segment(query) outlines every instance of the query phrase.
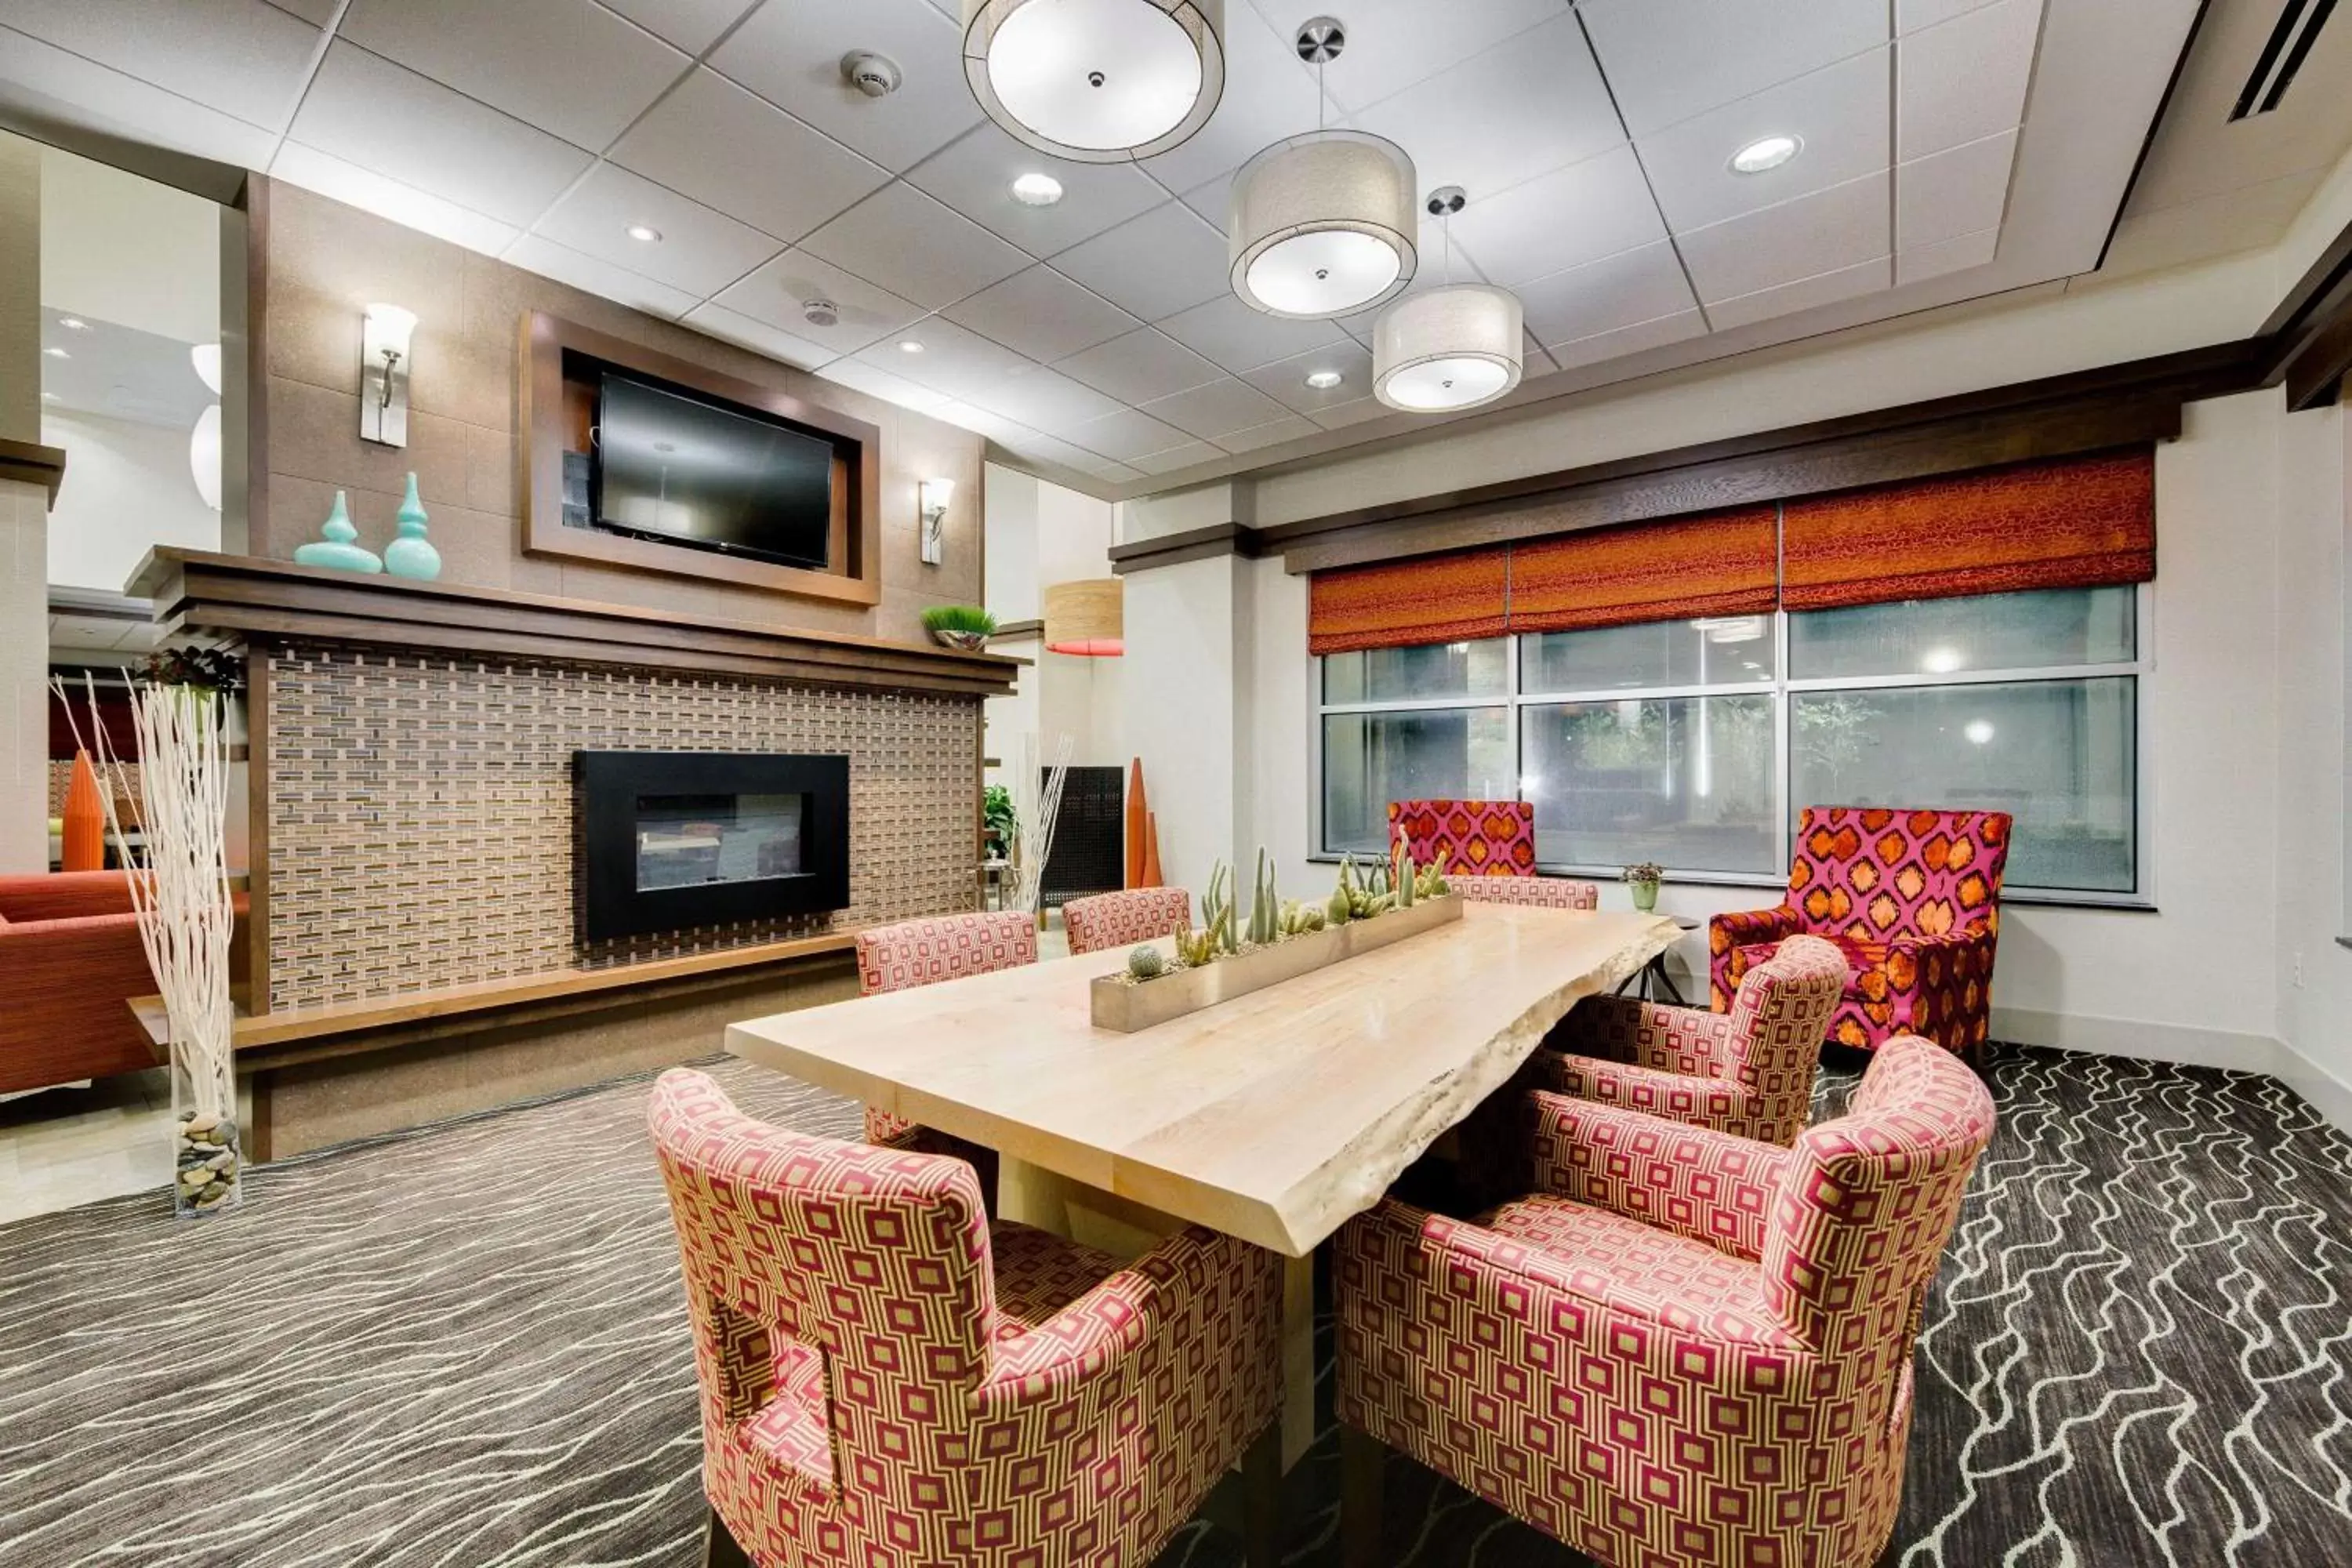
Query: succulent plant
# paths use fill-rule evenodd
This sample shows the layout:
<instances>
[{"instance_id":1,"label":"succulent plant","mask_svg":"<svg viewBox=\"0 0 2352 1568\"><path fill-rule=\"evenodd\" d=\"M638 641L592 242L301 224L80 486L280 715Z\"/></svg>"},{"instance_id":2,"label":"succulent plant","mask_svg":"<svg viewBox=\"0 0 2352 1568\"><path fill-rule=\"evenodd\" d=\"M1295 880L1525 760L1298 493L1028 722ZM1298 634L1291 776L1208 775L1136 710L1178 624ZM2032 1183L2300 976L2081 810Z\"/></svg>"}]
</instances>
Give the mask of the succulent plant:
<instances>
[{"instance_id":1,"label":"succulent plant","mask_svg":"<svg viewBox=\"0 0 2352 1568\"><path fill-rule=\"evenodd\" d=\"M1137 981L1146 981L1160 976L1166 970L1166 962L1157 948L1148 943L1133 948L1127 958L1127 972Z\"/></svg>"}]
</instances>

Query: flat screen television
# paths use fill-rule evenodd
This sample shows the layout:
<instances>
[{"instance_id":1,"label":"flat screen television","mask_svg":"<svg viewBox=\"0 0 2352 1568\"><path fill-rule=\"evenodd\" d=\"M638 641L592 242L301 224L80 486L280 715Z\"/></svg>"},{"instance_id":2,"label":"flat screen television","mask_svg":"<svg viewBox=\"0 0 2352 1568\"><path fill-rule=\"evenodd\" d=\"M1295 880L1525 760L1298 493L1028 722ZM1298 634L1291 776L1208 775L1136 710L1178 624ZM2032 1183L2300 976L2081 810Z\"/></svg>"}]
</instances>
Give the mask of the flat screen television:
<instances>
[{"instance_id":1,"label":"flat screen television","mask_svg":"<svg viewBox=\"0 0 2352 1568\"><path fill-rule=\"evenodd\" d=\"M607 370L601 378L594 444L595 525L607 531L793 566L824 570L831 565L834 451L831 443L738 405L723 405Z\"/></svg>"}]
</instances>

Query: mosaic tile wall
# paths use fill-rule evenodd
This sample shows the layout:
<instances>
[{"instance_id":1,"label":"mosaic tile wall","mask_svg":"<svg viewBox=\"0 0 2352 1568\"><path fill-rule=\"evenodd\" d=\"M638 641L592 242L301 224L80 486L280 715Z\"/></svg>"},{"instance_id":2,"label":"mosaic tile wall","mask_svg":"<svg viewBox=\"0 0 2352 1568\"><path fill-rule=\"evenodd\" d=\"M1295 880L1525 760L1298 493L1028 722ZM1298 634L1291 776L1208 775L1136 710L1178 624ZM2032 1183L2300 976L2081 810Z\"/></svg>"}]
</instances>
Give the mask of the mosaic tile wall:
<instances>
[{"instance_id":1,"label":"mosaic tile wall","mask_svg":"<svg viewBox=\"0 0 2352 1568\"><path fill-rule=\"evenodd\" d=\"M61 816L73 769L73 762L51 760L48 764L47 791L47 816ZM137 763L116 763L112 773L122 800L131 803L135 816L140 788L140 768ZM100 768L99 776L103 788L109 776L109 770Z\"/></svg>"},{"instance_id":2,"label":"mosaic tile wall","mask_svg":"<svg viewBox=\"0 0 2352 1568\"><path fill-rule=\"evenodd\" d=\"M651 671L403 655L320 647L269 655L270 1006L286 1008L708 951L851 925L973 908L976 895L973 810L981 700L898 691L847 691ZM574 942L572 752L579 750L708 750L848 754L851 760L851 908L839 912L589 945Z\"/></svg>"}]
</instances>

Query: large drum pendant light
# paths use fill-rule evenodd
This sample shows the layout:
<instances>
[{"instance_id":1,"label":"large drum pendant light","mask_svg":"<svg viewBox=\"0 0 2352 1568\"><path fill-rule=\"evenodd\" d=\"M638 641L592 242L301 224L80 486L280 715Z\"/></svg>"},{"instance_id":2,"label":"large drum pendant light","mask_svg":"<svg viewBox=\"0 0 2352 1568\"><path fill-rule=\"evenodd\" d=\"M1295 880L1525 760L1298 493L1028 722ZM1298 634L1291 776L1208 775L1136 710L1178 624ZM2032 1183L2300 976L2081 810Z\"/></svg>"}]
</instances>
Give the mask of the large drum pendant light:
<instances>
[{"instance_id":1,"label":"large drum pendant light","mask_svg":"<svg viewBox=\"0 0 2352 1568\"><path fill-rule=\"evenodd\" d=\"M1398 301L1381 316L1374 326L1374 393L1382 405L1412 413L1453 412L1477 406L1506 395L1518 385L1523 375L1524 326L1522 302L1510 291L1487 285L1447 283ZM1433 195L1427 206L1432 215L1446 220L1465 204L1461 190L1449 186Z\"/></svg>"},{"instance_id":2,"label":"large drum pendant light","mask_svg":"<svg viewBox=\"0 0 2352 1568\"><path fill-rule=\"evenodd\" d=\"M1416 270L1415 174L1410 158L1393 142L1361 132L1320 130L1276 143L1260 152L1234 177L1230 208L1231 287L1244 302L1271 316L1325 320L1370 309L1404 289ZM1318 68L1318 103L1321 66L1338 56L1345 43L1339 23L1325 16L1307 23L1296 40L1299 57Z\"/></svg>"},{"instance_id":3,"label":"large drum pendant light","mask_svg":"<svg viewBox=\"0 0 2352 1568\"><path fill-rule=\"evenodd\" d=\"M1048 652L1082 657L1120 657L1123 653L1123 579L1114 577L1075 581L1046 585L1042 595L1043 641Z\"/></svg>"},{"instance_id":4,"label":"large drum pendant light","mask_svg":"<svg viewBox=\"0 0 2352 1568\"><path fill-rule=\"evenodd\" d=\"M964 62L969 84L982 110L1001 128L1033 149L1076 162L1101 163L1147 158L1179 146L1205 124L1219 102L1225 75L1221 34L1224 0L964 0Z\"/></svg>"}]
</instances>

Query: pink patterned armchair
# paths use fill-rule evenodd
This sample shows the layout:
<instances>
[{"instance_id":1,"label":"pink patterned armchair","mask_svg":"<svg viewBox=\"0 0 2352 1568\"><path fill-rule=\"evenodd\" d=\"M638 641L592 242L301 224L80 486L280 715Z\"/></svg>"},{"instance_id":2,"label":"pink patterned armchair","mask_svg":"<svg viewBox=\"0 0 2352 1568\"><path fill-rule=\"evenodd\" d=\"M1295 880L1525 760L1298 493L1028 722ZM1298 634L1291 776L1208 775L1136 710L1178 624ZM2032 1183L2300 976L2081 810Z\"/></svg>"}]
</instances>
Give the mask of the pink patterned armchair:
<instances>
[{"instance_id":1,"label":"pink patterned armchair","mask_svg":"<svg viewBox=\"0 0 2352 1568\"><path fill-rule=\"evenodd\" d=\"M1465 1222L1386 1201L1342 1228L1335 1255L1346 1562L1366 1565L1378 1553L1381 1444L1401 1450L1563 1543L1621 1568L1717 1568L1727 1563L1868 1568L1888 1540L1898 1508L1913 1392L1912 1352L1927 1295L1995 1116L1990 1094L1968 1067L1931 1042L1902 1037L1878 1053L1845 1116L1809 1129L1789 1150L1545 1092L1528 1096L1539 1191Z\"/></svg>"},{"instance_id":2,"label":"pink patterned armchair","mask_svg":"<svg viewBox=\"0 0 2352 1568\"><path fill-rule=\"evenodd\" d=\"M1186 930L1190 922L1191 896L1181 888L1163 887L1117 891L1070 900L1062 909L1071 954L1083 954L1119 945L1131 946Z\"/></svg>"},{"instance_id":3,"label":"pink patterned armchair","mask_svg":"<svg viewBox=\"0 0 2352 1568\"><path fill-rule=\"evenodd\" d=\"M1664 1005L1620 995L1595 995L1580 1003L1547 1043L1561 1047L1536 1054L1534 1086L1573 1098L1610 1103L1744 1138L1787 1147L1810 1121L1812 1087L1826 1026L1844 991L1848 972L1845 958L1832 943L1801 935L1786 940L1774 956L1745 973L1728 1014Z\"/></svg>"},{"instance_id":4,"label":"pink patterned armchair","mask_svg":"<svg viewBox=\"0 0 2352 1568\"><path fill-rule=\"evenodd\" d=\"M1809 933L1832 941L1845 952L1852 973L1845 998L1829 1024L1828 1037L1836 1043L1871 1049L1897 1033L1921 1036L1972 1057L1990 1037L1990 997L1999 921L1999 898L2011 826L2011 816L1998 812L1807 806L1801 815L1787 897L1777 909L1717 915L1710 924L1711 1001L1716 1012L1727 1011L1741 976L1790 934Z\"/></svg>"},{"instance_id":5,"label":"pink patterned armchair","mask_svg":"<svg viewBox=\"0 0 2352 1568\"><path fill-rule=\"evenodd\" d=\"M1389 837L1391 847L1401 839L1418 865L1433 864L1444 854L1451 875L1532 877L1537 874L1532 804L1520 801L1411 800L1389 803Z\"/></svg>"},{"instance_id":6,"label":"pink patterned armchair","mask_svg":"<svg viewBox=\"0 0 2352 1568\"><path fill-rule=\"evenodd\" d=\"M727 1562L729 1541L760 1568L845 1568L884 1563L977 1565L1147 1563L1245 1450L1255 1486L1276 1484L1281 1269L1275 1255L1195 1227L1178 1232L1132 1264L1025 1226L986 1221L971 1172L952 1161L802 1135L743 1117L706 1075L677 1068L656 1084L649 1119L679 1241L696 1353L713 1559ZM1270 1541L1253 1543L1252 1563L1273 1564Z\"/></svg>"}]
</instances>

